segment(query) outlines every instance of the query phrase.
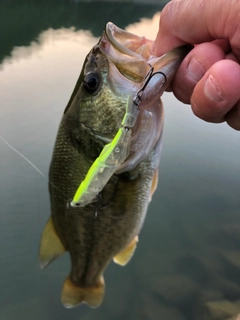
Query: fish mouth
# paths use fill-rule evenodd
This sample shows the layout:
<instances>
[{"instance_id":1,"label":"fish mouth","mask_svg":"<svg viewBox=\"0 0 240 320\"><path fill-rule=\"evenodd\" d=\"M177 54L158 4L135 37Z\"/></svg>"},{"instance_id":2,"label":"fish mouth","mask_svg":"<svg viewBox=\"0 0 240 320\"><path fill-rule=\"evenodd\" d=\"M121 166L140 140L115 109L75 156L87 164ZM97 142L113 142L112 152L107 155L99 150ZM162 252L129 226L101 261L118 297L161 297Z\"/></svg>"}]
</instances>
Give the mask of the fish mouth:
<instances>
[{"instance_id":1,"label":"fish mouth","mask_svg":"<svg viewBox=\"0 0 240 320\"><path fill-rule=\"evenodd\" d=\"M111 22L107 22L105 29L105 32L111 44L121 53L130 56L134 57L135 59L140 57L139 56L138 49L142 46L151 44L152 46L152 41L147 39L144 37L140 37L136 35L130 33L120 28L119 28Z\"/></svg>"},{"instance_id":2,"label":"fish mouth","mask_svg":"<svg viewBox=\"0 0 240 320\"><path fill-rule=\"evenodd\" d=\"M148 69L149 69L148 62L147 63L148 57L144 55L143 50L148 56L149 49L152 45L152 41L148 40L144 37L140 37L119 28L109 21L106 25L105 30L99 43L100 49L106 56L115 66L122 75L127 79L132 81L136 83L141 83L144 79Z\"/></svg>"},{"instance_id":3,"label":"fish mouth","mask_svg":"<svg viewBox=\"0 0 240 320\"><path fill-rule=\"evenodd\" d=\"M117 68L120 73L126 78L136 83L140 83L143 82L149 70L152 66L155 72L162 72L166 77L166 82L164 86L164 90L169 85L173 77L181 62L188 52L190 51L191 47L185 46L180 47L160 57L155 56L152 52L154 41L148 39L144 37L140 37L119 28L110 21L106 25L105 30L99 44L101 50L107 57Z\"/></svg>"}]
</instances>

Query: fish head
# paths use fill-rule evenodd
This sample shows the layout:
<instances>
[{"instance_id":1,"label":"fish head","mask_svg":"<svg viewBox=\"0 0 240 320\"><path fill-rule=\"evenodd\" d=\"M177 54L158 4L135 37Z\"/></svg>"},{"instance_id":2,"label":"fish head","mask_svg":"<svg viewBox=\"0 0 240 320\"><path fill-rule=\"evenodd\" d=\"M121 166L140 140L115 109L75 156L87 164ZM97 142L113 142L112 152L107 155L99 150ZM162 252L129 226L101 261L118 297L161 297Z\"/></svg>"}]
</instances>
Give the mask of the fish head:
<instances>
[{"instance_id":1,"label":"fish head","mask_svg":"<svg viewBox=\"0 0 240 320\"><path fill-rule=\"evenodd\" d=\"M127 159L118 171L119 173L133 169L153 148L161 134L163 125L163 112L160 100L160 96L170 83L177 69L188 50L180 48L161 57L157 57L152 54L153 41L130 33L121 29L110 22L108 22L100 40L92 49L86 58L81 74L65 112L74 113L74 119L78 118L78 123L81 133L79 136L84 132L84 136L90 135L101 148L107 143L112 140L120 127L129 101L129 96L131 99L130 104L139 99L138 108L139 106L139 115L136 123L132 129L132 140L130 146L129 155ZM149 80L146 86L147 79Z\"/></svg>"}]
</instances>

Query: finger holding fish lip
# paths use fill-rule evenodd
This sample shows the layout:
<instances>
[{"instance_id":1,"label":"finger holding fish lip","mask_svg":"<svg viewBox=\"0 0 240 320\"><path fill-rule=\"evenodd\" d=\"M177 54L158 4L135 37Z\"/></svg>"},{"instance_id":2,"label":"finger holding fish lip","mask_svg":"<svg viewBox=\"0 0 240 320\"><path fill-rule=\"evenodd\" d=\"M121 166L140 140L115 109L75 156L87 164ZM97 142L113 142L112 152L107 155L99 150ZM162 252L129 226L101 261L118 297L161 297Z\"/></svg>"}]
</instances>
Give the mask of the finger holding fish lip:
<instances>
[{"instance_id":1,"label":"finger holding fish lip","mask_svg":"<svg viewBox=\"0 0 240 320\"><path fill-rule=\"evenodd\" d=\"M226 53L226 45L219 45L219 43L203 43L203 44L195 46L193 50L187 55L180 66L172 83L168 91L172 90L175 96L183 103L191 104L194 114L205 121L217 123L226 121L233 129L240 130L240 96L239 92L240 74L240 67L236 56L232 53Z\"/></svg>"},{"instance_id":2,"label":"finger holding fish lip","mask_svg":"<svg viewBox=\"0 0 240 320\"><path fill-rule=\"evenodd\" d=\"M204 75L209 68L216 62L220 60L225 58L225 54L220 47L212 43L204 43L193 48L183 61L178 70L175 77L171 87L175 95L181 102L186 103L190 103L191 96L195 87L197 83Z\"/></svg>"},{"instance_id":3,"label":"finger holding fish lip","mask_svg":"<svg viewBox=\"0 0 240 320\"><path fill-rule=\"evenodd\" d=\"M240 66L235 62L227 59L219 61L212 66L194 88L191 100L192 109L195 115L208 122L220 123L226 120L229 125L236 130L240 130L240 118L239 107L240 93L239 89L240 77Z\"/></svg>"}]
</instances>

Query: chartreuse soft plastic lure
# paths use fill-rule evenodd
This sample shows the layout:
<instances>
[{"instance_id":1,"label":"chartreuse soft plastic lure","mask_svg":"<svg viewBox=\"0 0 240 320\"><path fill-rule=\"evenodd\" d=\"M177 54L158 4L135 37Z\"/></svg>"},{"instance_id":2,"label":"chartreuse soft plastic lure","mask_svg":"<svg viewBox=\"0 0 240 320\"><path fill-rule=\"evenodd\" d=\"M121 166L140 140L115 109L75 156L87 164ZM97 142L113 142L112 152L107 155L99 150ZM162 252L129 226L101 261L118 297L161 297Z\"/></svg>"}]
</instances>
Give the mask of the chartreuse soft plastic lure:
<instances>
[{"instance_id":1,"label":"chartreuse soft plastic lure","mask_svg":"<svg viewBox=\"0 0 240 320\"><path fill-rule=\"evenodd\" d=\"M132 129L136 121L139 112L137 104L135 103L132 95L129 95L127 102L126 111L122 121L121 126L113 139L109 144L105 145L98 158L94 162L87 173L84 179L77 190L71 203L71 206L75 207L78 206L84 206L90 203L99 193L104 187L112 176L122 164L126 159L129 154L130 145L131 139L131 135Z\"/></svg>"}]
</instances>

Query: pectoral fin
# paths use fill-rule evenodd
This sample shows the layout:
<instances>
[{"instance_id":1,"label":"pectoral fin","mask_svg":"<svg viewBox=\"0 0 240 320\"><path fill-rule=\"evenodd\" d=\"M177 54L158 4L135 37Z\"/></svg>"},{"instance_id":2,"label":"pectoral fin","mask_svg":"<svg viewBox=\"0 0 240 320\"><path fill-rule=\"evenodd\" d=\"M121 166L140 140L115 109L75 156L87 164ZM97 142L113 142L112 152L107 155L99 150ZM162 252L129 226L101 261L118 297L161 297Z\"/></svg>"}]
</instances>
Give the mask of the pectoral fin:
<instances>
[{"instance_id":1,"label":"pectoral fin","mask_svg":"<svg viewBox=\"0 0 240 320\"><path fill-rule=\"evenodd\" d=\"M40 267L43 269L44 268L51 262L60 255L64 253L66 251L58 236L56 232L53 224L52 217L50 217L44 229L41 240L39 254Z\"/></svg>"},{"instance_id":2,"label":"pectoral fin","mask_svg":"<svg viewBox=\"0 0 240 320\"><path fill-rule=\"evenodd\" d=\"M136 247L138 240L138 236L136 236L130 243L126 248L119 253L113 258L114 262L122 266L125 266L130 260L133 255L136 248Z\"/></svg>"},{"instance_id":3,"label":"pectoral fin","mask_svg":"<svg viewBox=\"0 0 240 320\"><path fill-rule=\"evenodd\" d=\"M151 190L150 194L149 201L150 202L152 198L152 196L154 193L157 187L158 183L158 168L157 168L154 174L152 182Z\"/></svg>"}]
</instances>

